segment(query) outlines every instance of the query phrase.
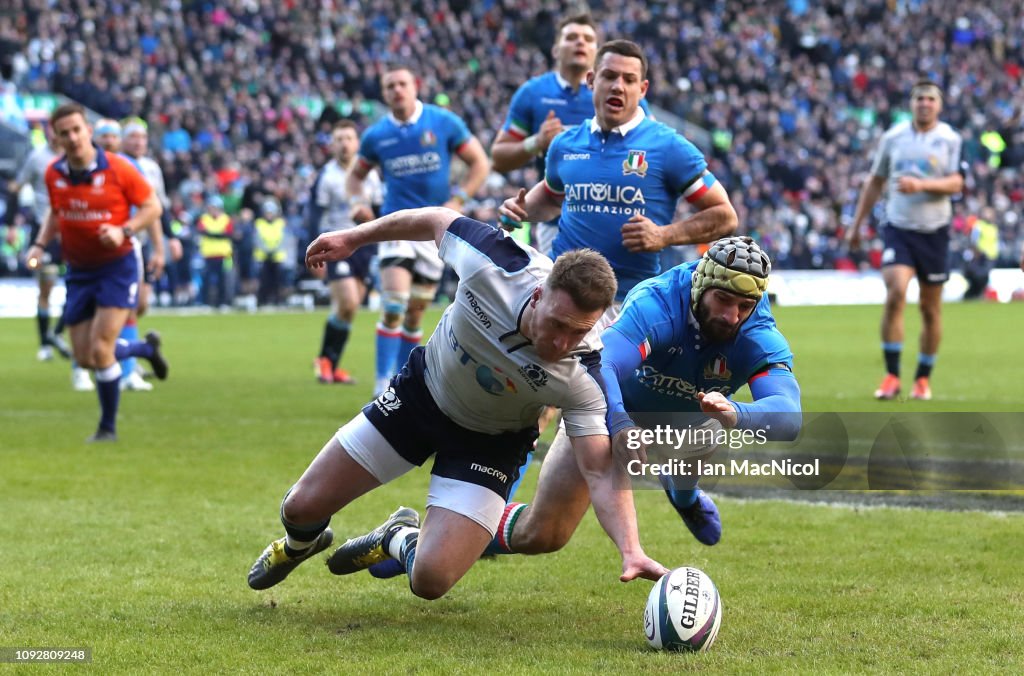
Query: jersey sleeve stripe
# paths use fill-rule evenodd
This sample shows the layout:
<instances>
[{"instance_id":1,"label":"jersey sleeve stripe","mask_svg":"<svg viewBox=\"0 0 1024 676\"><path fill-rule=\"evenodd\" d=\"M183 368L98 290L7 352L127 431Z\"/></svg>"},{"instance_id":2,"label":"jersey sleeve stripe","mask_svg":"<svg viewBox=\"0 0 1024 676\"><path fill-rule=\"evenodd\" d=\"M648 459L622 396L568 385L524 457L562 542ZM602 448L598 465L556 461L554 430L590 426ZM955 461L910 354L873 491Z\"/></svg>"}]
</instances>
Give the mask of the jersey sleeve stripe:
<instances>
[{"instance_id":1,"label":"jersey sleeve stripe","mask_svg":"<svg viewBox=\"0 0 1024 676\"><path fill-rule=\"evenodd\" d=\"M701 175L686 187L683 192L683 197L689 202L694 202L700 199L716 182L716 178L709 171L704 170Z\"/></svg>"},{"instance_id":2,"label":"jersey sleeve stripe","mask_svg":"<svg viewBox=\"0 0 1024 676\"><path fill-rule=\"evenodd\" d=\"M529 254L517 245L513 239L504 235L501 231L489 225L467 217L459 217L448 227L448 234L457 238L488 258L497 266L509 273L516 272L523 269L529 264L530 258Z\"/></svg>"},{"instance_id":3,"label":"jersey sleeve stripe","mask_svg":"<svg viewBox=\"0 0 1024 676\"><path fill-rule=\"evenodd\" d=\"M649 339L645 338L642 344L639 345L638 348L642 360L646 360L651 352L651 347Z\"/></svg>"},{"instance_id":4,"label":"jersey sleeve stripe","mask_svg":"<svg viewBox=\"0 0 1024 676\"><path fill-rule=\"evenodd\" d=\"M508 134L518 141L525 139L529 134L529 129L524 125L518 121L512 120L506 130Z\"/></svg>"},{"instance_id":5,"label":"jersey sleeve stripe","mask_svg":"<svg viewBox=\"0 0 1024 676\"><path fill-rule=\"evenodd\" d=\"M544 188L551 194L560 197L564 196L564 190L562 191L557 190L551 186L546 177L543 183Z\"/></svg>"}]
</instances>

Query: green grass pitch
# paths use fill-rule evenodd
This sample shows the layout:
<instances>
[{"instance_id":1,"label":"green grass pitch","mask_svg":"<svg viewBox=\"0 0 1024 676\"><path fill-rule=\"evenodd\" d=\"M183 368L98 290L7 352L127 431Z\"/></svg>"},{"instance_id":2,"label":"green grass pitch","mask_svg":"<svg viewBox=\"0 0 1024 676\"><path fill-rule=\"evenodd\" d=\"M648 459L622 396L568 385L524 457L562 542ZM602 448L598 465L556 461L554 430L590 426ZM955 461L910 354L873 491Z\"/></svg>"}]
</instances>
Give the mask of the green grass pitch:
<instances>
[{"instance_id":1,"label":"green grass pitch","mask_svg":"<svg viewBox=\"0 0 1024 676\"><path fill-rule=\"evenodd\" d=\"M279 499L327 439L367 401L373 376L372 314L360 315L345 361L361 382L355 387L317 385L312 376L324 313L311 314L160 316L143 318L143 329L160 328L172 366L171 378L149 393L123 394L118 444L86 446L99 410L94 394L71 392L66 362L36 363L32 321L0 320L0 543L0 647L90 647L98 673L679 673L883 673L1022 672L1024 515L1013 513L890 508L865 493L862 505L846 506L718 497L724 524L723 542L710 549L695 542L658 491L636 492L642 537L649 554L670 566L691 565L705 569L721 590L725 612L717 644L704 655L661 654L648 649L642 633L642 613L650 582L618 583L618 557L591 514L567 548L554 555L483 560L442 600L427 603L410 595L404 577L382 582L363 575L332 577L319 559L302 565L286 582L267 592L253 593L244 582L249 567L266 543L280 535ZM805 408L814 411L1024 411L1024 362L1018 356L1024 318L1020 305L947 305L946 334L933 381L934 402L877 402L869 398L882 373L877 307L778 308L779 325L793 344ZM339 540L374 526L400 503L423 509L427 476L423 469L358 501L332 521ZM910 306L904 373L912 371L918 322ZM531 496L537 473L532 471L520 496Z\"/></svg>"}]
</instances>

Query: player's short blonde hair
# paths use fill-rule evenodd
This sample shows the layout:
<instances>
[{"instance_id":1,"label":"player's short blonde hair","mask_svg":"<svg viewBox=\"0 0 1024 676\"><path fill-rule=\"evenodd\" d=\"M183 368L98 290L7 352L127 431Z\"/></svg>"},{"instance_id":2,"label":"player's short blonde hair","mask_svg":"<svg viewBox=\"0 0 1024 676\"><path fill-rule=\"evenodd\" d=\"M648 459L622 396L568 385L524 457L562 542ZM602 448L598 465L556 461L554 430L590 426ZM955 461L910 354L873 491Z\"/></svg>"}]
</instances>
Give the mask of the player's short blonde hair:
<instances>
[{"instance_id":1,"label":"player's short blonde hair","mask_svg":"<svg viewBox=\"0 0 1024 676\"><path fill-rule=\"evenodd\" d=\"M604 311L613 304L617 288L617 281L609 263L601 254L592 249L577 249L562 254L555 261L551 272L546 281L546 287L552 291L563 290L569 295L575 305L584 312Z\"/></svg>"}]
</instances>

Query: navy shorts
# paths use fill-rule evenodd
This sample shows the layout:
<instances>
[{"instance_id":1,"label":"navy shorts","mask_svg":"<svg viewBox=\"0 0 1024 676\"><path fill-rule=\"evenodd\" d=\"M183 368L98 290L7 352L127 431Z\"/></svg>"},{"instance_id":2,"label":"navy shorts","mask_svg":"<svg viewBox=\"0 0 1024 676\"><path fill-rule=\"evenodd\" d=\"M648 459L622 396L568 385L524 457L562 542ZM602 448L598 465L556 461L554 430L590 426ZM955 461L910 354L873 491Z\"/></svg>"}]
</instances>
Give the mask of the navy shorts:
<instances>
[{"instance_id":1,"label":"navy shorts","mask_svg":"<svg viewBox=\"0 0 1024 676\"><path fill-rule=\"evenodd\" d=\"M903 229L886 224L883 230L884 248L882 258L882 266L895 265L905 265L914 268L919 282L923 284L942 284L949 279L949 261L950 229L948 225L932 232L921 232Z\"/></svg>"},{"instance_id":2,"label":"navy shorts","mask_svg":"<svg viewBox=\"0 0 1024 676\"><path fill-rule=\"evenodd\" d=\"M327 281L332 281L350 278L354 278L369 286L372 280L371 267L373 258L376 254L376 245L360 247L347 259L327 264Z\"/></svg>"},{"instance_id":3,"label":"navy shorts","mask_svg":"<svg viewBox=\"0 0 1024 676\"><path fill-rule=\"evenodd\" d=\"M139 262L134 250L119 259L95 268L77 268L70 266L66 277L66 298L64 316L66 325L71 326L94 317L97 307L136 308L139 285Z\"/></svg>"},{"instance_id":4,"label":"navy shorts","mask_svg":"<svg viewBox=\"0 0 1024 676\"><path fill-rule=\"evenodd\" d=\"M494 492L503 500L507 500L510 489L518 478L520 468L538 436L536 426L512 432L486 434L461 427L450 419L438 408L425 383L425 347L419 346L413 350L406 365L391 381L390 389L362 409L363 414L402 458L417 466L423 465L430 456L436 454L431 471L433 475L482 486Z\"/></svg>"}]
</instances>

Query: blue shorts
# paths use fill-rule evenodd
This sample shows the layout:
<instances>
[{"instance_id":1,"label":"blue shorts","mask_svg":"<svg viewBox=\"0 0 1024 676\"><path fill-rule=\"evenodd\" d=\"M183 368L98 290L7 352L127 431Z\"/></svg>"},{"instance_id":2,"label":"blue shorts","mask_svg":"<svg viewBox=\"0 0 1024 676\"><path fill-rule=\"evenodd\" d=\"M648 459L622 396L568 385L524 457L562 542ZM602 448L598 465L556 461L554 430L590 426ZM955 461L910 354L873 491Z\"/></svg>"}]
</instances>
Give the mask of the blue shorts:
<instances>
[{"instance_id":1,"label":"blue shorts","mask_svg":"<svg viewBox=\"0 0 1024 676\"><path fill-rule=\"evenodd\" d=\"M66 277L66 298L64 316L66 325L71 326L93 318L98 307L136 308L139 285L139 265L136 253L132 251L121 258L96 268L77 268L70 266Z\"/></svg>"},{"instance_id":2,"label":"blue shorts","mask_svg":"<svg viewBox=\"0 0 1024 676\"><path fill-rule=\"evenodd\" d=\"M425 383L425 347L421 346L414 349L402 371L392 378L390 389L362 409L364 415L400 456L410 463L419 466L436 453L431 474L484 487L495 493L504 501L519 475L519 469L538 436L537 427L510 432L490 434L469 430L456 424L438 408Z\"/></svg>"},{"instance_id":3,"label":"blue shorts","mask_svg":"<svg viewBox=\"0 0 1024 676\"><path fill-rule=\"evenodd\" d=\"M347 259L327 264L327 281L332 281L350 278L354 278L361 281L369 287L372 281L371 266L373 258L376 254L376 245L360 247Z\"/></svg>"},{"instance_id":4,"label":"blue shorts","mask_svg":"<svg viewBox=\"0 0 1024 676\"><path fill-rule=\"evenodd\" d=\"M883 230L884 248L882 258L882 266L895 265L905 265L914 268L920 284L943 284L949 279L949 261L950 229L948 225L932 232L921 232L903 229L886 224Z\"/></svg>"}]
</instances>

